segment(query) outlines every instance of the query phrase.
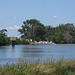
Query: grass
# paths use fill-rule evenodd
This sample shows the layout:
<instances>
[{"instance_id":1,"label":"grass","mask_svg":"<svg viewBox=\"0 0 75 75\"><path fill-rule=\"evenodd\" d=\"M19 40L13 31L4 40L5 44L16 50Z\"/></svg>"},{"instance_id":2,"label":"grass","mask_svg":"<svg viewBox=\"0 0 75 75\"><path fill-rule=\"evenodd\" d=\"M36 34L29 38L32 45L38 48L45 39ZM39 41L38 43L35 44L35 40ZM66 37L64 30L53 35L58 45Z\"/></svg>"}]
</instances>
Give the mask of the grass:
<instances>
[{"instance_id":1,"label":"grass","mask_svg":"<svg viewBox=\"0 0 75 75\"><path fill-rule=\"evenodd\" d=\"M42 63L37 62L39 63L28 64L27 65L28 61L21 59L20 58L19 63L15 64L10 64L12 65L7 64L3 67L0 67L0 75L75 75L75 60L64 60L62 59L55 62L54 59L52 62L52 58L49 62L43 62L45 63L40 62Z\"/></svg>"}]
</instances>

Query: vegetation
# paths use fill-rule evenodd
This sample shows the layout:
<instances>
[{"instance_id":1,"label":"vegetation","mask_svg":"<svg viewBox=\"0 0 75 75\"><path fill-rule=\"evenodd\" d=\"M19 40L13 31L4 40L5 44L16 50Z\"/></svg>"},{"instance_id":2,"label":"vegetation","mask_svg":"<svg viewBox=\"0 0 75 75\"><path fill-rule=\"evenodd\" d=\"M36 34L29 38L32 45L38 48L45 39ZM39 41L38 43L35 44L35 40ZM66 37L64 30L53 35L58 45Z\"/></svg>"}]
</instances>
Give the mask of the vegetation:
<instances>
[{"instance_id":1,"label":"vegetation","mask_svg":"<svg viewBox=\"0 0 75 75\"><path fill-rule=\"evenodd\" d=\"M55 42L58 43L75 43L75 28L73 24L67 23L69 24L62 24L54 28L53 26L53 30L54 29L51 33L53 34L51 36L50 34L50 39Z\"/></svg>"},{"instance_id":2,"label":"vegetation","mask_svg":"<svg viewBox=\"0 0 75 75\"><path fill-rule=\"evenodd\" d=\"M43 63L39 63L38 61L38 63L30 64L26 64L26 59L25 61L21 60L22 61L17 64L10 64L12 65L7 64L3 67L0 67L0 75L75 75L75 60L65 60L67 61L61 60L56 62L52 61L47 62Z\"/></svg>"},{"instance_id":3,"label":"vegetation","mask_svg":"<svg viewBox=\"0 0 75 75\"><path fill-rule=\"evenodd\" d=\"M18 29L18 30L22 36L21 35L22 40L18 39L16 39L16 44L28 44L28 40L27 42L26 39L32 39L34 41L54 41L52 42L62 44L66 43L64 44L68 43L67 44L71 43L75 43L75 26L74 25L69 23L65 24L62 24L56 27L53 27L49 25L47 26L43 25L45 24L40 23L40 21L35 19L32 19L24 21L22 27L21 25L21 29ZM5 45L7 45L11 43L9 36L8 38L5 32L7 32L7 30L5 29L1 30L0 31L0 46Z\"/></svg>"},{"instance_id":4,"label":"vegetation","mask_svg":"<svg viewBox=\"0 0 75 75\"><path fill-rule=\"evenodd\" d=\"M41 23L39 23L41 22L35 19L30 19L32 20L27 20L23 22L22 29L17 30L23 35L21 36L22 38L33 39L33 41L36 40L37 41L41 40L45 40L45 35L44 37L45 32L45 28L43 24Z\"/></svg>"},{"instance_id":5,"label":"vegetation","mask_svg":"<svg viewBox=\"0 0 75 75\"><path fill-rule=\"evenodd\" d=\"M8 31L5 29L2 30L0 30L0 46L6 45L10 45L11 43L10 37L7 37L6 33L4 33ZM21 38L23 39L21 40L17 38L16 39L15 45L16 44L29 44L28 40L27 42L25 38Z\"/></svg>"},{"instance_id":6,"label":"vegetation","mask_svg":"<svg viewBox=\"0 0 75 75\"><path fill-rule=\"evenodd\" d=\"M22 36L20 37L24 38L31 39L34 41L43 41L47 40L48 41L52 41L56 43L75 43L75 29L74 25L69 23L65 24L62 24L56 27L53 27L49 25L47 26L43 25L45 24L39 23L41 22L35 19L29 19L31 20L27 20L23 22L22 28L18 30Z\"/></svg>"},{"instance_id":7,"label":"vegetation","mask_svg":"<svg viewBox=\"0 0 75 75\"><path fill-rule=\"evenodd\" d=\"M29 44L29 43L25 38L21 38L23 39L21 40L17 38L16 39L15 44Z\"/></svg>"},{"instance_id":8,"label":"vegetation","mask_svg":"<svg viewBox=\"0 0 75 75\"><path fill-rule=\"evenodd\" d=\"M1 30L0 31L0 46L5 45L6 45L10 44L10 38L9 37L5 37L7 36L5 32L7 32L7 30L5 29Z\"/></svg>"}]
</instances>

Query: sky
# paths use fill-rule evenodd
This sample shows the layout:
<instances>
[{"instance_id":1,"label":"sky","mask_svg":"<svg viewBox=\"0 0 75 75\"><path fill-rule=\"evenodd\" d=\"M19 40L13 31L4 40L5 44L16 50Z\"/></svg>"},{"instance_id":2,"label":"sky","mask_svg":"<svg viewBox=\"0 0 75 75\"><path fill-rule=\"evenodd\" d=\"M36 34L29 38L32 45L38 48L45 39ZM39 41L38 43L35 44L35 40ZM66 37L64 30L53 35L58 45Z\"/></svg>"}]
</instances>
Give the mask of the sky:
<instances>
[{"instance_id":1,"label":"sky","mask_svg":"<svg viewBox=\"0 0 75 75\"><path fill-rule=\"evenodd\" d=\"M7 35L10 37L14 35L14 36L19 37L19 32L17 30L23 25L23 21L26 21L28 19L36 19L38 20L45 25L45 26L50 25L54 27L58 26L60 24L73 23L75 26L75 0L0 0L0 30L2 29L6 29L8 30Z\"/></svg>"}]
</instances>

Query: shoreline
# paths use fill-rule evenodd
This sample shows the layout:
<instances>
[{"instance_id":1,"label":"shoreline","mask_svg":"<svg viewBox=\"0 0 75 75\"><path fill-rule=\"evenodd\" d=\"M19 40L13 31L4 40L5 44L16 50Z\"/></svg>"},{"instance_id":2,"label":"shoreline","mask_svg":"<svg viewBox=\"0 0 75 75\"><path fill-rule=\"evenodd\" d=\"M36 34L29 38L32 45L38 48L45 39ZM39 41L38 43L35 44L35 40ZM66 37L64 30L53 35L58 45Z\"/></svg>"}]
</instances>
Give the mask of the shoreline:
<instances>
[{"instance_id":1,"label":"shoreline","mask_svg":"<svg viewBox=\"0 0 75 75\"><path fill-rule=\"evenodd\" d=\"M44 63L39 63L39 59L37 63L29 64L26 63L26 61L20 59L19 62L20 63L14 64L10 64L12 65L8 64L4 65L4 67L1 67L0 65L0 75L10 75L8 74L13 75L37 75L35 74L40 75L75 75L75 60L66 60L66 61L62 59L57 61L57 62L51 60L47 63L48 62Z\"/></svg>"}]
</instances>

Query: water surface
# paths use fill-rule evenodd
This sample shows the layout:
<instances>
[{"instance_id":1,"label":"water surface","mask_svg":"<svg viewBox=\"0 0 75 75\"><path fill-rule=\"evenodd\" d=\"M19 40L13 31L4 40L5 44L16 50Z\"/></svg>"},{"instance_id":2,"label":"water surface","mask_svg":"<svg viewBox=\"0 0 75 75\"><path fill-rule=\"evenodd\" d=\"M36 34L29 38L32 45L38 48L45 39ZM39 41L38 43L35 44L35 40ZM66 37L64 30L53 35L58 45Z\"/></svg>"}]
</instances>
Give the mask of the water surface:
<instances>
[{"instance_id":1,"label":"water surface","mask_svg":"<svg viewBox=\"0 0 75 75\"><path fill-rule=\"evenodd\" d=\"M55 59L63 58L66 59L72 58L70 59L75 59L75 44L57 44L55 45L15 45L15 47L10 46L12 45L6 46L1 46L0 49L0 64L8 62L12 62L10 61L14 62L17 60L15 59L22 58L28 58L26 59L33 58L34 59L39 58L46 59L44 58L53 57Z\"/></svg>"}]
</instances>

